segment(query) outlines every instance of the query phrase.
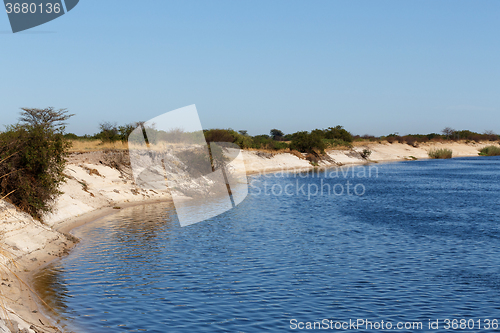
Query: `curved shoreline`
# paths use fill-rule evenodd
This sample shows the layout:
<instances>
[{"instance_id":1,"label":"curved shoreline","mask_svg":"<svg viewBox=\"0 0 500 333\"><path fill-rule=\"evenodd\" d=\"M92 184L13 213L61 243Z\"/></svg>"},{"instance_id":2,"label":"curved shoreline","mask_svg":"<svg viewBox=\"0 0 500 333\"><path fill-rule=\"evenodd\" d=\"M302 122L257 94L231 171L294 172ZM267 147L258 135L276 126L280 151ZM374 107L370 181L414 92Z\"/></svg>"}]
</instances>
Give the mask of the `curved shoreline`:
<instances>
[{"instance_id":1,"label":"curved shoreline","mask_svg":"<svg viewBox=\"0 0 500 333\"><path fill-rule=\"evenodd\" d=\"M27 307L29 311L15 310L17 316L22 320L27 322L31 325L42 325L36 326L37 332L63 332L58 325L58 319L48 314L44 305L44 301L34 296L34 281L37 273L55 261L69 254L72 249L78 244L79 240L73 236L69 236L74 240L61 247L57 244L51 244L40 251L28 254L16 262L21 269L14 272L27 284L23 287L20 287L17 303L22 304L23 308ZM76 217L70 218L60 222L57 231L67 235L74 229L89 223L104 219L117 213L124 209L137 206L156 204L168 202L172 202L171 198L158 200L151 200L120 203L120 209L115 209L111 206L103 207Z\"/></svg>"},{"instance_id":2,"label":"curved shoreline","mask_svg":"<svg viewBox=\"0 0 500 333\"><path fill-rule=\"evenodd\" d=\"M136 193L135 185L131 182L123 179L119 172L108 167L87 162L80 164L69 164L67 169L73 174L63 190L64 194L57 202L58 215L50 215L45 226L21 213L14 217L35 229L25 235L37 237L43 232L47 234L42 245L36 243L37 239L33 238L26 248L20 250L17 242L9 242L11 247L20 251L14 256L19 268L14 271L28 284L20 283L17 289L9 283L9 296L15 295L8 304L8 315L14 322L12 329L17 332L15 325L30 332L62 332L57 326L57 319L44 314L32 293L33 280L36 273L54 260L68 254L79 240L68 234L71 230L87 223L101 219L118 212L114 207L124 208L173 201L168 191ZM282 171L307 171L315 168L306 160L291 154L279 154L264 156L255 152L244 151L247 175L274 173ZM388 150L379 149L383 144L366 145L375 152L370 162L392 162L409 160L408 156L418 155L419 159L427 158L425 148L415 148L402 144L385 145ZM343 150L328 151L329 160L320 164L319 168L326 168L366 164L368 162L355 154L355 150L344 151ZM477 149L484 145L457 144L463 147L465 153L459 153L454 157L477 156ZM34 249L30 248L31 242L39 246ZM82 180L88 185L82 189ZM6 222L16 223L15 218ZM13 278L9 277L9 282L15 282ZM96 171L99 176L91 174ZM358 150L367 147L362 145ZM31 325L37 331L30 329ZM14 239L17 234L10 236Z\"/></svg>"},{"instance_id":3,"label":"curved shoreline","mask_svg":"<svg viewBox=\"0 0 500 333\"><path fill-rule=\"evenodd\" d=\"M80 216L69 219L61 222L58 232L68 233L77 228L109 217L120 212L121 210L137 206L141 206L172 202L171 198L162 200L148 200L136 202L129 202L121 203L121 207L119 210L109 206L92 211ZM43 264L37 265L33 263L31 269L27 268L31 271L22 274L25 282L34 290L34 282L36 277L39 272L55 261L60 259L63 257L53 257L46 255L42 258ZM43 300L34 300L38 304L39 312L48 320L46 321L53 324L51 325L58 325L59 321L54 316L47 313L46 307L42 304ZM80 239L78 239L78 242L73 242L70 246L66 247L67 252L64 255L69 255L71 250L79 243ZM28 300L31 293L29 291L24 293L24 297ZM60 326L57 328L63 332Z\"/></svg>"}]
</instances>

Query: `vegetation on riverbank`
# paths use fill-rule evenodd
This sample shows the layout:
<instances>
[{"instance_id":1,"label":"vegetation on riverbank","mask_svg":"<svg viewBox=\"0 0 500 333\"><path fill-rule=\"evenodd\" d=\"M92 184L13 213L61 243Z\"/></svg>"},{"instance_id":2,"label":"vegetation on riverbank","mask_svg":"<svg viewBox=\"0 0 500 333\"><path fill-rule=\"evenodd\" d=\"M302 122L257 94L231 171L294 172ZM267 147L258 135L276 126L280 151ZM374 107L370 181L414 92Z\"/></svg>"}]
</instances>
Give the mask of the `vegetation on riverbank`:
<instances>
[{"instance_id":1,"label":"vegetation on riverbank","mask_svg":"<svg viewBox=\"0 0 500 333\"><path fill-rule=\"evenodd\" d=\"M119 126L112 123L102 123L99 127L99 132L93 135L78 136L72 133L64 134L65 122L71 117L65 109L57 110L53 108L39 109L29 109L23 108L19 124L7 126L6 131L0 133L0 198L5 197L18 207L39 219L45 213L50 211L52 203L59 193L58 188L64 177L65 159L73 142L75 151L88 151L108 149L126 150L129 134L144 122L139 122ZM187 133L177 128L169 132L152 129L151 134L158 140L168 137L172 139L180 135L181 139L198 140L204 136L207 142L230 142L244 149L254 149L281 152L289 152L316 164L322 159L326 149L351 149L355 143L369 142L390 143L398 142L415 147L424 142L455 142L460 140L466 143L485 141L498 141L500 137L489 130L481 134L466 130L457 131L447 127L440 133L420 134L400 136L396 133L378 137L367 135L361 136L352 134L341 126L332 127L303 131L287 134L276 128L270 130L269 134L250 136L246 130L236 131L232 129L210 129L200 133ZM451 158L453 154L450 149L437 149L429 151L429 158ZM480 155L500 155L500 148L496 146L487 146L480 151ZM364 159L368 158L371 151L365 148L360 154Z\"/></svg>"},{"instance_id":2,"label":"vegetation on riverbank","mask_svg":"<svg viewBox=\"0 0 500 333\"><path fill-rule=\"evenodd\" d=\"M485 147L480 150L479 155L484 156L500 156L500 147L491 145Z\"/></svg>"},{"instance_id":3,"label":"vegetation on riverbank","mask_svg":"<svg viewBox=\"0 0 500 333\"><path fill-rule=\"evenodd\" d=\"M40 109L31 109L23 108L21 113L20 122L15 125L8 126L5 132L0 133L0 161L4 161L0 165L0 198L5 197L17 207L38 219L45 213L51 211L51 204L59 193L58 187L64 180L63 173L70 144L68 140L63 137L65 121L72 116L65 109L57 110L52 108Z\"/></svg>"},{"instance_id":4,"label":"vegetation on riverbank","mask_svg":"<svg viewBox=\"0 0 500 333\"><path fill-rule=\"evenodd\" d=\"M500 140L500 136L490 131L479 133L467 130L456 130L446 127L439 133L400 135L396 133L378 137L369 135L354 135L339 125L325 129L317 129L310 131L303 131L287 134L278 129L271 129L269 134L264 134L252 136L245 130L236 131L232 129L214 129L204 130L205 137L208 142L230 142L236 144L243 149L258 149L276 151L293 151L311 154L320 155L327 149L351 149L355 143L372 142L403 143L415 147L422 143L435 142L451 142L464 141L468 143ZM98 133L91 135L78 136L74 134L66 134L67 138L74 140L74 146L73 150L82 151L109 149L127 149L126 143L128 135L143 122L139 122L120 126L109 123L100 124Z\"/></svg>"},{"instance_id":5,"label":"vegetation on riverbank","mask_svg":"<svg viewBox=\"0 0 500 333\"><path fill-rule=\"evenodd\" d=\"M433 159L448 159L452 157L452 150L444 148L442 149L432 149L428 152L428 156Z\"/></svg>"}]
</instances>

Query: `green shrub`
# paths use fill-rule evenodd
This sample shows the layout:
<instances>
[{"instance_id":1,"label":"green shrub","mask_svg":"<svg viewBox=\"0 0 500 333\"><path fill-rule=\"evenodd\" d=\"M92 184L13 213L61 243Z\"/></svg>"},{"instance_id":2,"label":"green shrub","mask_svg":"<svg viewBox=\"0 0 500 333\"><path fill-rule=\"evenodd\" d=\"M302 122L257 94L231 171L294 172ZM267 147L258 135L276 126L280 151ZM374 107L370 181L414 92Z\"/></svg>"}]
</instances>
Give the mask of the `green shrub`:
<instances>
[{"instance_id":1,"label":"green shrub","mask_svg":"<svg viewBox=\"0 0 500 333\"><path fill-rule=\"evenodd\" d=\"M353 137L351 133L344 129L342 126L339 125L335 127L330 127L326 130L324 130L324 138L329 139L338 139L347 142L351 142L353 141Z\"/></svg>"},{"instance_id":2,"label":"green shrub","mask_svg":"<svg viewBox=\"0 0 500 333\"><path fill-rule=\"evenodd\" d=\"M338 139L323 139L324 144L325 142L326 147L330 148L339 147L343 147L352 148L352 143L348 142Z\"/></svg>"},{"instance_id":3,"label":"green shrub","mask_svg":"<svg viewBox=\"0 0 500 333\"><path fill-rule=\"evenodd\" d=\"M119 130L116 124L117 123L106 122L104 122L100 124L99 125L100 132L99 133L95 135L95 138L100 140L103 142L114 142L119 140L120 138L119 134Z\"/></svg>"},{"instance_id":4,"label":"green shrub","mask_svg":"<svg viewBox=\"0 0 500 333\"><path fill-rule=\"evenodd\" d=\"M435 133L429 133L431 134L427 134L426 136L428 140L442 139L443 137L442 135Z\"/></svg>"},{"instance_id":5,"label":"green shrub","mask_svg":"<svg viewBox=\"0 0 500 333\"><path fill-rule=\"evenodd\" d=\"M273 140L267 135L257 135L252 138L252 141L251 148L259 149L262 148L264 149L269 147L272 143Z\"/></svg>"},{"instance_id":6,"label":"green shrub","mask_svg":"<svg viewBox=\"0 0 500 333\"><path fill-rule=\"evenodd\" d=\"M396 133L392 133L394 134L389 134L389 135L385 137L386 141L387 141L392 144L393 143L397 141L400 143L404 142L404 140Z\"/></svg>"},{"instance_id":7,"label":"green shrub","mask_svg":"<svg viewBox=\"0 0 500 333\"><path fill-rule=\"evenodd\" d=\"M281 141L283 140L284 133L281 130L275 129L271 129L270 132L270 136L274 139L272 140Z\"/></svg>"},{"instance_id":8,"label":"green shrub","mask_svg":"<svg viewBox=\"0 0 500 333\"><path fill-rule=\"evenodd\" d=\"M360 153L362 158L365 159L366 159L371 155L372 151L370 149L366 148L364 149L362 149L364 150Z\"/></svg>"},{"instance_id":9,"label":"green shrub","mask_svg":"<svg viewBox=\"0 0 500 333\"><path fill-rule=\"evenodd\" d=\"M387 136L386 139L387 142L392 144L392 143L396 141L396 138L393 136Z\"/></svg>"},{"instance_id":10,"label":"green shrub","mask_svg":"<svg viewBox=\"0 0 500 333\"><path fill-rule=\"evenodd\" d=\"M377 141L380 139L372 135L364 134L366 135L360 136L356 136L356 140L359 141L367 140L370 141Z\"/></svg>"},{"instance_id":11,"label":"green shrub","mask_svg":"<svg viewBox=\"0 0 500 333\"><path fill-rule=\"evenodd\" d=\"M228 142L233 143L235 140L235 136L236 132L231 130L223 129L211 129L206 131L205 132L205 138L207 142Z\"/></svg>"},{"instance_id":12,"label":"green shrub","mask_svg":"<svg viewBox=\"0 0 500 333\"><path fill-rule=\"evenodd\" d=\"M489 146L487 146L481 149L480 150L479 155L484 156L500 156L500 147L491 145Z\"/></svg>"},{"instance_id":13,"label":"green shrub","mask_svg":"<svg viewBox=\"0 0 500 333\"><path fill-rule=\"evenodd\" d=\"M283 150L289 148L289 144L285 142L279 141L274 141L273 144L273 148L271 149L279 150Z\"/></svg>"},{"instance_id":14,"label":"green shrub","mask_svg":"<svg viewBox=\"0 0 500 333\"><path fill-rule=\"evenodd\" d=\"M252 144L252 138L245 133L237 133L235 131L233 135L235 139L234 143L238 145L241 149L251 148Z\"/></svg>"},{"instance_id":15,"label":"green shrub","mask_svg":"<svg viewBox=\"0 0 500 333\"><path fill-rule=\"evenodd\" d=\"M44 213L51 211L51 206L55 198L60 194L58 187L64 180L63 174L68 150L71 144L64 136L64 121L71 117L65 109L56 110L52 108L42 109L25 109L21 113L20 124L8 126L6 131L0 134L0 160L5 160L0 166L0 172L3 176L0 180L0 198L10 193L8 198L15 206L31 215L35 218L40 219Z\"/></svg>"},{"instance_id":16,"label":"green shrub","mask_svg":"<svg viewBox=\"0 0 500 333\"><path fill-rule=\"evenodd\" d=\"M440 149L432 149L428 152L428 156L431 158L436 159L447 159L452 157L452 150L444 148Z\"/></svg>"},{"instance_id":17,"label":"green shrub","mask_svg":"<svg viewBox=\"0 0 500 333\"><path fill-rule=\"evenodd\" d=\"M417 146L417 138L413 136L409 135L407 135L402 138L405 143L409 145L414 147Z\"/></svg>"},{"instance_id":18,"label":"green shrub","mask_svg":"<svg viewBox=\"0 0 500 333\"><path fill-rule=\"evenodd\" d=\"M73 133L66 133L68 134L64 134L64 138L71 140L77 140L81 138L77 135Z\"/></svg>"},{"instance_id":19,"label":"green shrub","mask_svg":"<svg viewBox=\"0 0 500 333\"><path fill-rule=\"evenodd\" d=\"M127 142L129 136L135 129L137 127L141 124L139 123L131 124L133 123L129 124L128 124L121 126L118 127L118 132L119 140L121 140L123 142Z\"/></svg>"},{"instance_id":20,"label":"green shrub","mask_svg":"<svg viewBox=\"0 0 500 333\"><path fill-rule=\"evenodd\" d=\"M290 149L296 150L300 152L307 153L315 153L315 151L319 151L323 155L326 145L323 141L322 137L316 133L310 133L306 131L300 131L302 132L297 132L292 135L292 140L290 144Z\"/></svg>"}]
</instances>

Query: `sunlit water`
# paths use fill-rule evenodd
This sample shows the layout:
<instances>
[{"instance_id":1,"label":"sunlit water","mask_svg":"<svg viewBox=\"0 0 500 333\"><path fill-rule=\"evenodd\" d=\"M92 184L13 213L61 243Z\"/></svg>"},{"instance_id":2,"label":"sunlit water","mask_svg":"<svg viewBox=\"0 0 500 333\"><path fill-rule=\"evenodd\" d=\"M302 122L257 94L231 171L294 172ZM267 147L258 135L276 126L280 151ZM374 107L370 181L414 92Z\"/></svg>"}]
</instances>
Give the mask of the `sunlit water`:
<instances>
[{"instance_id":1,"label":"sunlit water","mask_svg":"<svg viewBox=\"0 0 500 333\"><path fill-rule=\"evenodd\" d=\"M79 332L274 332L293 331L290 321L309 322L326 319L340 322L359 319L388 322L421 321L426 332L429 320L440 320L440 331L444 331L443 319L475 319L477 328L477 320L500 319L500 158L479 158L415 161L381 165L369 175L366 167L357 167L354 174L294 174L278 177L269 175L252 177L251 195L238 207L210 220L183 228L179 226L173 207L169 204L133 207L78 229L75 234L83 240L71 254L42 271L37 281L37 290L60 316L64 327ZM347 181L357 186L357 193L337 195L326 191L308 197L307 186L313 184L335 186L338 194ZM285 189L289 194L274 195Z\"/></svg>"}]
</instances>

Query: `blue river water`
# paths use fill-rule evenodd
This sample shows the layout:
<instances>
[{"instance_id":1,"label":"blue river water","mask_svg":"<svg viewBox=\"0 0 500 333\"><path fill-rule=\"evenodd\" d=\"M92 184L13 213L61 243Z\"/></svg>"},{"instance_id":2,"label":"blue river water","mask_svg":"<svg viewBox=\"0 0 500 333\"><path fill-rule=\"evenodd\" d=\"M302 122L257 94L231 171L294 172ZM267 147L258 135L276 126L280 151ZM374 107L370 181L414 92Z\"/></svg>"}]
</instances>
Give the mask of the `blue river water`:
<instances>
[{"instance_id":1,"label":"blue river water","mask_svg":"<svg viewBox=\"0 0 500 333\"><path fill-rule=\"evenodd\" d=\"M250 195L236 208L209 220L182 228L176 219L174 207L170 203L130 207L106 218L86 225L74 231L83 240L70 254L41 271L36 280L36 290L58 315L65 329L80 332L293 332L309 325L322 323L324 329L347 331L345 324L357 320L371 321L372 325L350 326L349 330L363 332L400 330L407 332L427 331L438 332L451 331L453 327L471 332L499 331L500 309L500 157L477 157L403 162L297 174L270 174L250 177Z\"/></svg>"}]
</instances>

